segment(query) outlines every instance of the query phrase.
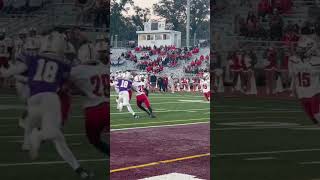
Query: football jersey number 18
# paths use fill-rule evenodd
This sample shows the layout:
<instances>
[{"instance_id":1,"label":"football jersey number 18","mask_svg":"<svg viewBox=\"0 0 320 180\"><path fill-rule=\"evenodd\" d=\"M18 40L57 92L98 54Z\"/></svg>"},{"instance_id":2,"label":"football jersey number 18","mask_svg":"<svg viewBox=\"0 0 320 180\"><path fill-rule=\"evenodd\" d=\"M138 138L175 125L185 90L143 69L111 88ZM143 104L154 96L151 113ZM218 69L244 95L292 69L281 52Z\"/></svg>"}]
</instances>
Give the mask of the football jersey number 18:
<instances>
[{"instance_id":1,"label":"football jersey number 18","mask_svg":"<svg viewBox=\"0 0 320 180\"><path fill-rule=\"evenodd\" d=\"M58 69L58 64L52 61L47 61L47 62L43 59L39 59L41 60L38 60L37 70L35 75L33 79L35 81L44 81L49 83L53 83L55 81Z\"/></svg>"}]
</instances>

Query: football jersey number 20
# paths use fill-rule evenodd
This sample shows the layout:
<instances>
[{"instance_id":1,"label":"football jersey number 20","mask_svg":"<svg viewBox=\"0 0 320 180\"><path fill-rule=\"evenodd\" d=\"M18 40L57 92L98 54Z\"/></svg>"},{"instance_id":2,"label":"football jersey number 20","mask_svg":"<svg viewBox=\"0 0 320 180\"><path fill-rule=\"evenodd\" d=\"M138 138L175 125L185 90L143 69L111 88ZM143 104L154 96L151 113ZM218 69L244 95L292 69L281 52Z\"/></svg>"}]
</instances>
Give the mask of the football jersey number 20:
<instances>
[{"instance_id":1,"label":"football jersey number 20","mask_svg":"<svg viewBox=\"0 0 320 180\"><path fill-rule=\"evenodd\" d=\"M55 81L58 69L58 64L52 61L47 61L47 63L44 59L40 59L39 61L38 59L38 64L36 73L33 80L38 81L44 81L49 83L53 83Z\"/></svg>"}]
</instances>

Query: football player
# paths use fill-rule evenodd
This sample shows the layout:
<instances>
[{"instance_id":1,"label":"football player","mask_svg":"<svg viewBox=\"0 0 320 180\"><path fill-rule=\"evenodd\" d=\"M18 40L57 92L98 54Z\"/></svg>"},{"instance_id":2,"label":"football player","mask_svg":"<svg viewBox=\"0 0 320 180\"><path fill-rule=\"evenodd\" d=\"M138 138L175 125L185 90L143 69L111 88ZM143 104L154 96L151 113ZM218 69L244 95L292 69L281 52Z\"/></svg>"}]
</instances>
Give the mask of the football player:
<instances>
[{"instance_id":1,"label":"football player","mask_svg":"<svg viewBox=\"0 0 320 180\"><path fill-rule=\"evenodd\" d=\"M109 102L109 90L110 88L107 61L107 44L103 42L97 44L95 48L98 56L97 60L85 59L82 60L80 65L73 67L71 71L71 80L87 97L85 101L83 106L86 122L86 133L89 140L96 148L107 155L111 154L110 153L109 145L104 141L101 138L103 131L109 132L110 125Z\"/></svg>"},{"instance_id":2,"label":"football player","mask_svg":"<svg viewBox=\"0 0 320 180\"><path fill-rule=\"evenodd\" d=\"M202 91L204 96L207 101L210 101L211 94L210 91L210 78L209 74L204 74L204 78L200 80L202 81L200 83L201 89Z\"/></svg>"},{"instance_id":3,"label":"football player","mask_svg":"<svg viewBox=\"0 0 320 180\"><path fill-rule=\"evenodd\" d=\"M131 73L127 71L127 72L124 73L124 77L119 79L118 80L117 86L119 89L119 94L118 99L119 111L122 111L123 106L126 106L129 112L133 115L134 119L138 119L139 117L133 110L131 106L129 101L130 99L128 90L131 90L132 86L132 81L130 80L131 76Z\"/></svg>"},{"instance_id":4,"label":"football player","mask_svg":"<svg viewBox=\"0 0 320 180\"><path fill-rule=\"evenodd\" d=\"M320 81L319 83L320 75L320 57L314 56L317 50L316 45L314 38L305 35L300 38L297 44L296 51L296 55L290 57L289 60L290 66L290 70L293 76L293 84L294 90L304 109L307 114L315 124L320 124L320 115L319 111L320 107Z\"/></svg>"},{"instance_id":5,"label":"football player","mask_svg":"<svg viewBox=\"0 0 320 180\"><path fill-rule=\"evenodd\" d=\"M38 157L40 146L42 141L52 141L57 151L60 155L75 171L82 179L87 179L93 176L82 168L67 145L63 134L60 129L61 117L60 101L57 92L63 82L67 79L70 72L71 66L70 64L64 56L64 50L66 49L67 43L61 33L53 32L46 36L41 43L40 55L34 56L28 56L21 62L17 62L16 67L10 72L14 74L19 74L28 71L27 76L27 80L30 91L30 96L28 100L28 116L26 119L25 130L27 134L29 134L30 147L30 151L29 151L31 159L35 159Z\"/></svg>"},{"instance_id":6,"label":"football player","mask_svg":"<svg viewBox=\"0 0 320 180\"><path fill-rule=\"evenodd\" d=\"M132 84L134 91L135 89L136 95L136 102L138 107L142 110L146 112L151 118L155 118L155 115L153 114L149 99L148 98L146 94L145 89L146 84L143 82L141 80L138 74L136 77L135 75L133 86ZM145 104L146 108L141 105L144 104Z\"/></svg>"}]
</instances>

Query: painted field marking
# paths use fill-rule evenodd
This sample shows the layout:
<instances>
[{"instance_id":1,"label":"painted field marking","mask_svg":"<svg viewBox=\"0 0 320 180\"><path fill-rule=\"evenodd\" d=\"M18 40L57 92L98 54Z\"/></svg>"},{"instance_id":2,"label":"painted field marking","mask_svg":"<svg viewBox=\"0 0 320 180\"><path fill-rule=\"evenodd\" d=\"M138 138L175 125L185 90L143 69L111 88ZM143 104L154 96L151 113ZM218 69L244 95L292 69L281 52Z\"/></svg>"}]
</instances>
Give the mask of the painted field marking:
<instances>
[{"instance_id":1,"label":"painted field marking","mask_svg":"<svg viewBox=\"0 0 320 180\"><path fill-rule=\"evenodd\" d=\"M130 130L139 129L157 128L166 127L183 126L192 125L203 124L210 123L209 121L204 121L206 122L187 123L179 124L166 125L152 126L139 127L127 128L112 129L110 130L111 132L120 131ZM87 134L84 133L71 133L67 134L64 134L65 138L66 137L83 136ZM0 139L7 138L23 138L23 136L15 136L5 135L1 136L0 134ZM208 118L203 118L204 120Z\"/></svg>"},{"instance_id":2,"label":"painted field marking","mask_svg":"<svg viewBox=\"0 0 320 180\"><path fill-rule=\"evenodd\" d=\"M298 164L305 165L315 165L320 164L320 161L311 161L309 162L301 162Z\"/></svg>"},{"instance_id":3,"label":"painted field marking","mask_svg":"<svg viewBox=\"0 0 320 180\"><path fill-rule=\"evenodd\" d=\"M132 166L121 168L111 170L110 173L114 173L119 172L131 170L135 169L139 169L152 166L163 164L167 164L176 162L188 160L200 158L210 156L210 153L205 153L207 154L202 154L190 156L182 157L173 159L165 160L154 162L138 165Z\"/></svg>"},{"instance_id":4,"label":"painted field marking","mask_svg":"<svg viewBox=\"0 0 320 180\"><path fill-rule=\"evenodd\" d=\"M187 174L177 173L169 173L171 174L167 174L156 176L140 179L138 180L206 180L204 179L200 179L195 176Z\"/></svg>"},{"instance_id":5,"label":"painted field marking","mask_svg":"<svg viewBox=\"0 0 320 180\"><path fill-rule=\"evenodd\" d=\"M84 133L71 133L69 134L64 134L65 137L82 136L87 135ZM3 138L23 138L23 136L15 136L5 135L1 136L0 134L0 139Z\"/></svg>"},{"instance_id":6,"label":"painted field marking","mask_svg":"<svg viewBox=\"0 0 320 180\"><path fill-rule=\"evenodd\" d=\"M196 111L200 111L209 110L209 108L205 108L201 109L192 109L176 110L172 110L156 111L152 111L155 112L159 113L172 112L188 112L192 111L192 112ZM130 114L130 112L118 112L116 113L109 113L112 115L117 115L126 114ZM144 112L138 111L140 112L135 112L140 114L142 113L146 113Z\"/></svg>"},{"instance_id":7,"label":"painted field marking","mask_svg":"<svg viewBox=\"0 0 320 180\"><path fill-rule=\"evenodd\" d=\"M277 122L273 122L257 121L247 121L245 122L235 122L221 123L217 123L217 125L234 126L238 126L242 127L246 126L253 127L287 127L289 126L296 127L301 125L297 123L293 123Z\"/></svg>"},{"instance_id":8,"label":"painted field marking","mask_svg":"<svg viewBox=\"0 0 320 180\"><path fill-rule=\"evenodd\" d=\"M273 157L258 157L256 158L246 158L245 160L249 161L253 161L266 160L272 160L277 158Z\"/></svg>"},{"instance_id":9,"label":"painted field marking","mask_svg":"<svg viewBox=\"0 0 320 180\"><path fill-rule=\"evenodd\" d=\"M205 122L188 123L179 124L165 125L154 126L138 127L128 128L112 129L109 131L113 132L121 131L132 130L142 129L155 128L169 127L182 126L186 126L191 125L206 124L211 122L207 121Z\"/></svg>"},{"instance_id":10,"label":"painted field marking","mask_svg":"<svg viewBox=\"0 0 320 180\"><path fill-rule=\"evenodd\" d=\"M175 122L180 122L195 121L204 120L208 120L208 118L198 118L196 119L188 119L180 120L164 121L155 121L151 122L139 123L135 123L121 124L111 125L111 127L126 126L131 125L129 126L134 125L142 125L155 124Z\"/></svg>"},{"instance_id":11,"label":"painted field marking","mask_svg":"<svg viewBox=\"0 0 320 180\"><path fill-rule=\"evenodd\" d=\"M215 156L235 156L252 155L256 155L273 154L290 153L307 152L311 152L320 151L320 149L315 148L313 149L296 149L286 150L270 151L253 152L234 153L219 153L213 155Z\"/></svg>"},{"instance_id":12,"label":"painted field marking","mask_svg":"<svg viewBox=\"0 0 320 180\"><path fill-rule=\"evenodd\" d=\"M63 164L67 164L67 162L63 161L43 161L45 162L40 162L24 163L4 163L0 164L0 167L6 167L19 166L23 166L40 165L48 165ZM77 160L80 162L101 162L109 160L110 159L103 158L105 159L93 159L81 160Z\"/></svg>"},{"instance_id":13,"label":"painted field marking","mask_svg":"<svg viewBox=\"0 0 320 180\"><path fill-rule=\"evenodd\" d=\"M168 104L182 104L193 103L195 102L163 102L159 103L151 103L151 105L155 105ZM111 105L111 107L115 107L118 105ZM201 103L204 104L204 102Z\"/></svg>"},{"instance_id":14,"label":"painted field marking","mask_svg":"<svg viewBox=\"0 0 320 180\"><path fill-rule=\"evenodd\" d=\"M300 113L304 112L302 110L288 111L271 111L267 110L269 111L230 111L232 112L228 111L230 112L226 111L222 111L218 112L217 111L213 111L214 114L251 114L266 113Z\"/></svg>"}]
</instances>

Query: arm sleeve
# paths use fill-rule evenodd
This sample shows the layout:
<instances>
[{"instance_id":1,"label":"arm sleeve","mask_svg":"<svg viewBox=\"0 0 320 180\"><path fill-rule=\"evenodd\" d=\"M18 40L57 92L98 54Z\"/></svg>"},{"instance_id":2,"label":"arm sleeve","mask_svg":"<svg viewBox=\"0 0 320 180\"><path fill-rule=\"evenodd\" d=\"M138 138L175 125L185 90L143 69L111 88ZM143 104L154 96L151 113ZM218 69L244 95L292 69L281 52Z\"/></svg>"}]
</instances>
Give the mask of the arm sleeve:
<instances>
[{"instance_id":1,"label":"arm sleeve","mask_svg":"<svg viewBox=\"0 0 320 180\"><path fill-rule=\"evenodd\" d=\"M15 66L11 66L9 69L4 69L3 67L0 71L2 77L8 77L20 74L26 71L27 70L27 66L25 64L18 61Z\"/></svg>"}]
</instances>

